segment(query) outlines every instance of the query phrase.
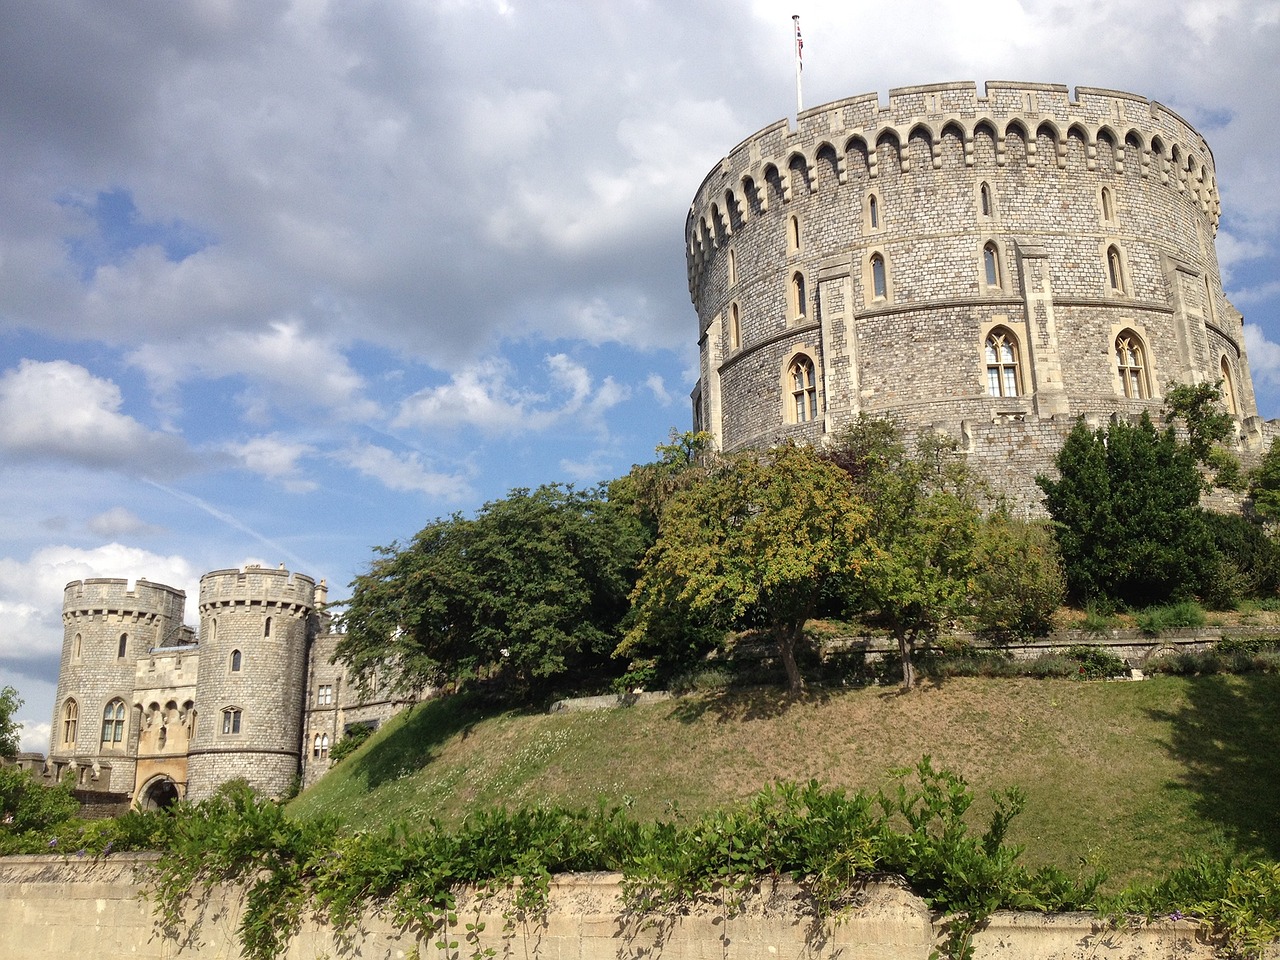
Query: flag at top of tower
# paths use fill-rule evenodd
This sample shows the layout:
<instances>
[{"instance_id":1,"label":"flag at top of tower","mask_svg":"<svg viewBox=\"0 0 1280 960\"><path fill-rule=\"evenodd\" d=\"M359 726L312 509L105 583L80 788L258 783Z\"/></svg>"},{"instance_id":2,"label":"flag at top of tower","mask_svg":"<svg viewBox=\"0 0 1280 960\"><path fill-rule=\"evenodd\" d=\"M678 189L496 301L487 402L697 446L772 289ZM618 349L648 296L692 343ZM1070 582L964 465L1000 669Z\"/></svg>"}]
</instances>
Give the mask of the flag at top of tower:
<instances>
[{"instance_id":1,"label":"flag at top of tower","mask_svg":"<svg viewBox=\"0 0 1280 960\"><path fill-rule=\"evenodd\" d=\"M803 42L800 25L800 19L799 15L793 15L793 20L795 28L795 49L797 61L799 69L803 70Z\"/></svg>"}]
</instances>

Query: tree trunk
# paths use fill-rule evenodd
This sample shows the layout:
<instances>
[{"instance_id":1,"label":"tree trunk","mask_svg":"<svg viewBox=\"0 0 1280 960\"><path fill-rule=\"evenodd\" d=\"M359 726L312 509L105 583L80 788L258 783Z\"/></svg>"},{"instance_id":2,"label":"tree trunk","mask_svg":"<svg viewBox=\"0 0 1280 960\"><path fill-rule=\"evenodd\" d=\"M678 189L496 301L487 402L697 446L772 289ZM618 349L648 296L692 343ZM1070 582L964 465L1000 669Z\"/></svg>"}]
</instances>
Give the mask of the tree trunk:
<instances>
[{"instance_id":1,"label":"tree trunk","mask_svg":"<svg viewBox=\"0 0 1280 960\"><path fill-rule=\"evenodd\" d=\"M904 630L895 631L898 644L903 674L903 688L910 691L915 685L916 674L912 659L914 636L908 636L908 632Z\"/></svg>"},{"instance_id":2,"label":"tree trunk","mask_svg":"<svg viewBox=\"0 0 1280 960\"><path fill-rule=\"evenodd\" d=\"M789 691L795 694L804 690L804 682L795 660L795 652L796 640L802 626L794 627L788 625L779 625L775 630L778 648L787 675Z\"/></svg>"}]
</instances>

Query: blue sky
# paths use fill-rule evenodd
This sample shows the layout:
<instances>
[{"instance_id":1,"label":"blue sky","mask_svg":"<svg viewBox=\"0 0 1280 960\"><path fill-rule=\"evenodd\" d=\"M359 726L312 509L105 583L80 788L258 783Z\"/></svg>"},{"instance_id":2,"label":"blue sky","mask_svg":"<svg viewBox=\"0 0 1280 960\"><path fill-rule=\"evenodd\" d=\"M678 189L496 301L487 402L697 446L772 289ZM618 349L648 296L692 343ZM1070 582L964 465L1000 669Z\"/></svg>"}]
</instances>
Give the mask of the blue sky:
<instances>
[{"instance_id":1,"label":"blue sky","mask_svg":"<svg viewBox=\"0 0 1280 960\"><path fill-rule=\"evenodd\" d=\"M957 80L1028 80L1129 90L1163 102L1197 125L1213 147L1224 210L1218 245L1230 298L1244 313L1262 415L1280 416L1280 174L1272 152L1280 74L1280 2L1151 3L1130 0L850 3L614 0L608 4L509 0L348 0L187 0L179 4L46 0L0 7L0 523L0 678L26 697L24 747L46 750L61 636L59 603L64 583L85 576L145 577L185 588L192 599L200 572L252 562L283 564L329 581L336 597L371 558L371 547L409 537L435 516L472 509L516 486L608 480L649 457L671 427L687 428L696 357L696 320L688 300L682 241L687 206L707 170L739 140L794 110L790 14L803 16L807 105L901 85Z\"/></svg>"}]
</instances>

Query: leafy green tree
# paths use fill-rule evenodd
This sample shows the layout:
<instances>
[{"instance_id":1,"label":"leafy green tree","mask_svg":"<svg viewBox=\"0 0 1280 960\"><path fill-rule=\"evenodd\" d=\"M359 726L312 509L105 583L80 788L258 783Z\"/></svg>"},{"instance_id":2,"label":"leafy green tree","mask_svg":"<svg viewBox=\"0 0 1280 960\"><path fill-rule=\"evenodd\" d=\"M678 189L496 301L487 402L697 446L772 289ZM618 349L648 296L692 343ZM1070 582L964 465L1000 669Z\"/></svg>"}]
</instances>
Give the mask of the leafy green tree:
<instances>
[{"instance_id":1,"label":"leafy green tree","mask_svg":"<svg viewBox=\"0 0 1280 960\"><path fill-rule=\"evenodd\" d=\"M978 536L973 589L973 618L977 631L1007 638L1027 638L1044 634L1051 626L1052 615L1066 598L1066 584L1064 571L1051 528L1046 523L1018 520L1003 512L998 512L982 521Z\"/></svg>"},{"instance_id":2,"label":"leafy green tree","mask_svg":"<svg viewBox=\"0 0 1280 960\"><path fill-rule=\"evenodd\" d=\"M1137 425L1119 421L1095 432L1081 421L1076 424L1055 461L1060 478L1037 477L1053 522L1071 596L1080 601L1102 598L1143 606L1196 595L1216 564L1216 553L1199 504L1202 483L1191 447L1178 441L1171 427L1158 432L1145 413Z\"/></svg>"},{"instance_id":3,"label":"leafy green tree","mask_svg":"<svg viewBox=\"0 0 1280 960\"><path fill-rule=\"evenodd\" d=\"M699 481L716 460L713 437L709 433L690 431L679 433L672 429L668 443L657 445L658 460L636 465L626 474L608 483L608 497L611 502L630 507L656 539L659 517L666 504L675 494Z\"/></svg>"},{"instance_id":4,"label":"leafy green tree","mask_svg":"<svg viewBox=\"0 0 1280 960\"><path fill-rule=\"evenodd\" d=\"M1274 522L1280 519L1280 437L1273 440L1264 454L1258 467L1252 474L1250 479L1249 490L1257 516L1266 522Z\"/></svg>"},{"instance_id":5,"label":"leafy green tree","mask_svg":"<svg viewBox=\"0 0 1280 960\"><path fill-rule=\"evenodd\" d=\"M1164 419L1166 424L1174 425L1181 420L1187 433L1187 445L1196 461L1212 471L1212 479L1206 484L1210 487L1217 486L1235 490L1241 489L1242 481L1239 460L1221 444L1233 433L1234 419L1222 405L1221 379L1215 384L1201 383L1193 385L1170 383L1167 389L1164 404Z\"/></svg>"},{"instance_id":6,"label":"leafy green tree","mask_svg":"<svg viewBox=\"0 0 1280 960\"><path fill-rule=\"evenodd\" d=\"M839 436L828 456L853 478L859 496L871 509L868 556L857 577L849 581L851 599L860 608L874 610L886 621L897 643L902 666L904 687L911 690L916 680L914 656L919 640L936 635L944 624L964 616L969 610L976 559L976 544L981 515L975 503L976 485L952 443L929 434L910 452L898 428L891 421L861 416Z\"/></svg>"},{"instance_id":7,"label":"leafy green tree","mask_svg":"<svg viewBox=\"0 0 1280 960\"><path fill-rule=\"evenodd\" d=\"M556 484L532 490L515 489L507 498L487 503L473 519L457 515L428 524L406 547L381 548L369 571L354 580L352 597L342 618L346 631L335 657L349 665L360 682L391 665L398 689L410 690L483 676L501 678L528 692L533 683L575 669L604 665L617 642L644 542L639 520L634 513L608 501L601 490L582 492Z\"/></svg>"},{"instance_id":8,"label":"leafy green tree","mask_svg":"<svg viewBox=\"0 0 1280 960\"><path fill-rule=\"evenodd\" d=\"M26 771L13 767L0 767L0 856L13 851L6 849L6 834L14 835L43 830L69 819L77 813L79 806L71 791L73 784L70 778L58 785L46 786Z\"/></svg>"},{"instance_id":9,"label":"leafy green tree","mask_svg":"<svg viewBox=\"0 0 1280 960\"><path fill-rule=\"evenodd\" d=\"M21 748L19 735L23 725L14 719L14 715L24 702L13 687L6 685L0 692L0 757L14 758Z\"/></svg>"},{"instance_id":10,"label":"leafy green tree","mask_svg":"<svg viewBox=\"0 0 1280 960\"><path fill-rule=\"evenodd\" d=\"M720 461L705 478L673 495L661 514L658 539L646 555L633 599L635 618L617 652L625 656L644 648L653 625L688 612L724 629L762 626L775 645L792 691L804 687L795 656L805 625L817 609L824 591L835 580L855 575L865 560L868 509L857 498L848 476L807 447L787 443L764 454L744 453Z\"/></svg>"}]
</instances>

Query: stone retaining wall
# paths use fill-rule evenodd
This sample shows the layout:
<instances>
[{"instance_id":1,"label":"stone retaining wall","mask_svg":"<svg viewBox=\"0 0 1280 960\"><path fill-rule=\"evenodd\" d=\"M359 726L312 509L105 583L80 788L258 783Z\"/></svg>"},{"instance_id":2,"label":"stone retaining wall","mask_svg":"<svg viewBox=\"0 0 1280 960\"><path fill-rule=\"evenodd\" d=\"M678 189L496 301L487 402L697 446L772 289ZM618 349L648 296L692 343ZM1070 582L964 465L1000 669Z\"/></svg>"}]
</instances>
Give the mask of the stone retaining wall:
<instances>
[{"instance_id":1,"label":"stone retaining wall","mask_svg":"<svg viewBox=\"0 0 1280 960\"><path fill-rule=\"evenodd\" d=\"M529 960L677 960L817 958L848 960L925 960L941 941L941 928L920 899L889 883L869 885L838 923L818 924L800 891L790 883L764 888L735 913L712 901L672 916L636 915L623 908L617 874L560 876L553 884L545 915L523 918L507 927L503 898L463 900L451 938L459 944L448 956L466 957L492 946L496 957ZM242 905L234 890L223 890L196 907L202 920L193 942L185 944L156 930L149 904L138 898L140 879L153 857L127 854L96 862L47 856L0 858L0 954L8 960L77 960L87 954L108 958L239 958L235 932ZM1039 916L1001 912L975 938L974 960L1055 960L1059 958L1113 960L1207 960L1215 955L1190 921L1179 921L1117 930L1086 914ZM309 923L290 944L287 960L358 957L362 960L402 960L418 946L424 958L443 954L432 935L420 941L415 931L399 931L383 919L369 916L353 942L341 943L328 928ZM486 924L477 945L465 941L464 928L478 919Z\"/></svg>"}]
</instances>

